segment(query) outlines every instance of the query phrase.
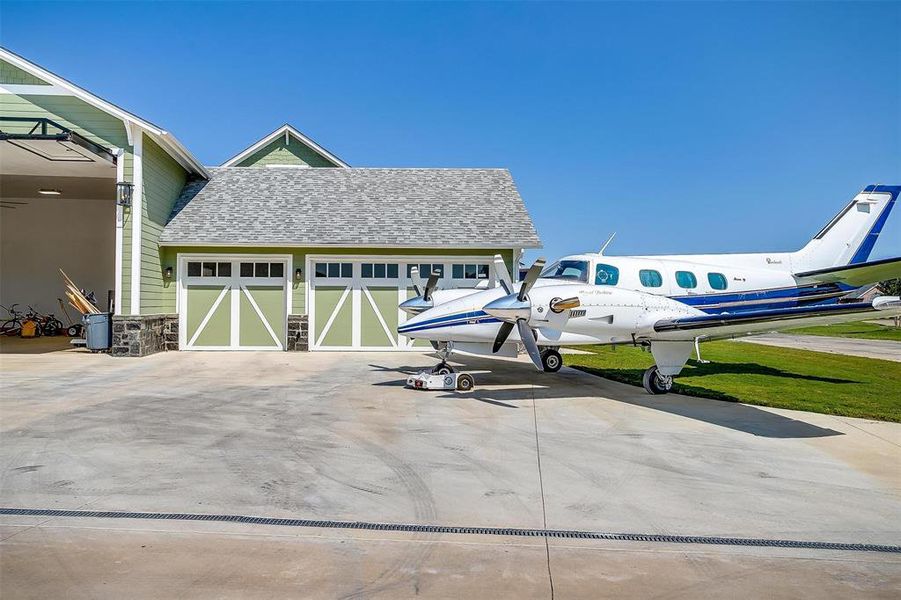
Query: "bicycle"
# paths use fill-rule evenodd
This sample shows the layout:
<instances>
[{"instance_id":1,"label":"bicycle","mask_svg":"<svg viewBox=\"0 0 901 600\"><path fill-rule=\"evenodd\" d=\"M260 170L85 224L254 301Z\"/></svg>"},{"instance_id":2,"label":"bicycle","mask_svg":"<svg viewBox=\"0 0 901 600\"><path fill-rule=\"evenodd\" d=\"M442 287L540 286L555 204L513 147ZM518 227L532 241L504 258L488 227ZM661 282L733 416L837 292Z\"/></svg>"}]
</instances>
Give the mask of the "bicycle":
<instances>
[{"instance_id":1,"label":"bicycle","mask_svg":"<svg viewBox=\"0 0 901 600\"><path fill-rule=\"evenodd\" d=\"M29 312L27 316L36 322L40 334L46 336L57 336L63 331L64 327L63 323L55 317L54 313L44 314L40 313L31 306L29 306Z\"/></svg>"},{"instance_id":2,"label":"bicycle","mask_svg":"<svg viewBox=\"0 0 901 600\"><path fill-rule=\"evenodd\" d=\"M0 335L9 336L15 336L21 334L22 322L22 313L16 310L17 304L13 304L9 307L1 306L0 307L7 311L10 317L0 325Z\"/></svg>"}]
</instances>

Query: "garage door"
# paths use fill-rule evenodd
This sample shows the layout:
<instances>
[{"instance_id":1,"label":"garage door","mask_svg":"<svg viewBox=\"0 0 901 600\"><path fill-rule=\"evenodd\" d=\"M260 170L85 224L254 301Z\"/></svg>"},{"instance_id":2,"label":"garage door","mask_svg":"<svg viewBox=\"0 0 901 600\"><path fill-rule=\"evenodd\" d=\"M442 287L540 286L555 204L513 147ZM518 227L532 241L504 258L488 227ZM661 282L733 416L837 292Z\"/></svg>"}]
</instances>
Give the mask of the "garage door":
<instances>
[{"instance_id":1,"label":"garage door","mask_svg":"<svg viewBox=\"0 0 901 600\"><path fill-rule=\"evenodd\" d=\"M473 287L481 281L490 279L490 262L482 257L449 262L445 259L389 260L374 258L360 258L338 259L332 258L310 259L309 304L310 349L315 350L399 350L416 349L429 344L421 340L413 341L397 333L397 326L406 320L406 314L397 308L400 303L414 295L410 270L415 264L422 274L437 271L442 274L440 288Z\"/></svg>"},{"instance_id":2,"label":"garage door","mask_svg":"<svg viewBox=\"0 0 901 600\"><path fill-rule=\"evenodd\" d=\"M286 275L289 271L286 259L225 259L217 258L182 259L180 297L180 347L185 350L283 350L285 346L287 315L287 295Z\"/></svg>"}]
</instances>

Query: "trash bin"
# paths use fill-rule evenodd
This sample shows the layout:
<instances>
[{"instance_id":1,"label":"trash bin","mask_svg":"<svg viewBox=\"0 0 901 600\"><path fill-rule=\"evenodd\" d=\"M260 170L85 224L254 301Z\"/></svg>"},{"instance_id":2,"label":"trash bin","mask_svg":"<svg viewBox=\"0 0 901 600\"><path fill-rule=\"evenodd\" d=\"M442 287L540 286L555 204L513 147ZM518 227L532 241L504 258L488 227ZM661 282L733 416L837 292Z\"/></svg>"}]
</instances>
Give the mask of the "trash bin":
<instances>
[{"instance_id":1,"label":"trash bin","mask_svg":"<svg viewBox=\"0 0 901 600\"><path fill-rule=\"evenodd\" d=\"M93 351L106 350L110 349L112 336L112 326L111 313L83 314L83 320L85 327L85 334L86 348Z\"/></svg>"}]
</instances>

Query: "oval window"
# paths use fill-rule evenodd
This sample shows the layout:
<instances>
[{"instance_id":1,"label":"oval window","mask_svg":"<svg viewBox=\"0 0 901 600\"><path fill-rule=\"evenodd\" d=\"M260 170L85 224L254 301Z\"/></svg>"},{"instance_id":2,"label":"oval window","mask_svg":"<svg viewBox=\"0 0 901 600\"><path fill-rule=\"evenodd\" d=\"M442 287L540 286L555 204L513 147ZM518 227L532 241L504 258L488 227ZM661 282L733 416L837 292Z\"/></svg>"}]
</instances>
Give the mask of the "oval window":
<instances>
[{"instance_id":1,"label":"oval window","mask_svg":"<svg viewBox=\"0 0 901 600\"><path fill-rule=\"evenodd\" d=\"M662 277L659 271L648 269L643 269L639 271L640 282L645 287L654 288L662 286Z\"/></svg>"},{"instance_id":2,"label":"oval window","mask_svg":"<svg viewBox=\"0 0 901 600\"><path fill-rule=\"evenodd\" d=\"M720 273L707 273L708 281L712 289L719 290L723 290L727 289L727 280L724 274Z\"/></svg>"},{"instance_id":3,"label":"oval window","mask_svg":"<svg viewBox=\"0 0 901 600\"><path fill-rule=\"evenodd\" d=\"M683 271L676 271L676 281L679 286L683 288L690 289L697 287L697 281L696 277L693 272Z\"/></svg>"}]
</instances>

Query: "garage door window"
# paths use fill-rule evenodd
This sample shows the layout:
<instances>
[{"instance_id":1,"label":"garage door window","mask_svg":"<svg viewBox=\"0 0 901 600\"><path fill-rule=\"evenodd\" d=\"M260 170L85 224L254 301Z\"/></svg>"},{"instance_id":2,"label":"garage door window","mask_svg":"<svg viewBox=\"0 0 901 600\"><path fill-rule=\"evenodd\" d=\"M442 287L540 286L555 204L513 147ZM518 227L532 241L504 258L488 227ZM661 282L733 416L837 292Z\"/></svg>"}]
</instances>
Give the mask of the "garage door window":
<instances>
[{"instance_id":1,"label":"garage door window","mask_svg":"<svg viewBox=\"0 0 901 600\"><path fill-rule=\"evenodd\" d=\"M361 268L361 276L364 278L381 278L398 279L398 264L374 263L362 263Z\"/></svg>"},{"instance_id":2,"label":"garage door window","mask_svg":"<svg viewBox=\"0 0 901 600\"><path fill-rule=\"evenodd\" d=\"M452 268L452 274L454 279L489 279L489 264L454 264Z\"/></svg>"},{"instance_id":3,"label":"garage door window","mask_svg":"<svg viewBox=\"0 0 901 600\"><path fill-rule=\"evenodd\" d=\"M352 263L340 263L336 262L330 263L325 263L317 262L315 265L315 277L321 277L340 278L338 277L348 278L352 277Z\"/></svg>"},{"instance_id":4,"label":"garage door window","mask_svg":"<svg viewBox=\"0 0 901 600\"><path fill-rule=\"evenodd\" d=\"M284 263L280 262L242 262L240 265L240 277L270 278L280 278L284 277Z\"/></svg>"},{"instance_id":5,"label":"garage door window","mask_svg":"<svg viewBox=\"0 0 901 600\"><path fill-rule=\"evenodd\" d=\"M192 261L188 263L188 277L231 277L231 262L196 262Z\"/></svg>"},{"instance_id":6,"label":"garage door window","mask_svg":"<svg viewBox=\"0 0 901 600\"><path fill-rule=\"evenodd\" d=\"M433 272L437 272L442 279L444 276L444 264L434 263L435 264L425 263L416 265L414 264L407 264L407 277L412 278L412 270L414 266L418 268L420 277L428 278Z\"/></svg>"}]
</instances>

